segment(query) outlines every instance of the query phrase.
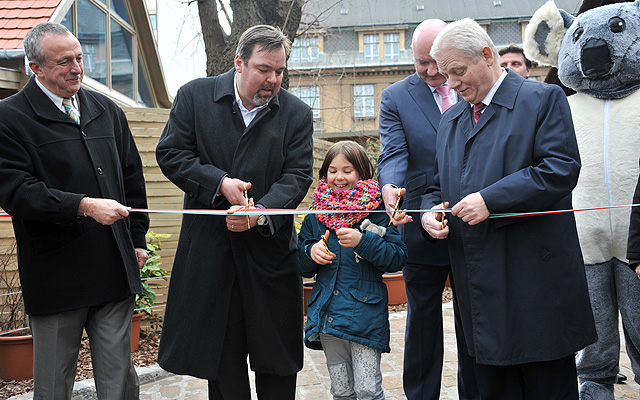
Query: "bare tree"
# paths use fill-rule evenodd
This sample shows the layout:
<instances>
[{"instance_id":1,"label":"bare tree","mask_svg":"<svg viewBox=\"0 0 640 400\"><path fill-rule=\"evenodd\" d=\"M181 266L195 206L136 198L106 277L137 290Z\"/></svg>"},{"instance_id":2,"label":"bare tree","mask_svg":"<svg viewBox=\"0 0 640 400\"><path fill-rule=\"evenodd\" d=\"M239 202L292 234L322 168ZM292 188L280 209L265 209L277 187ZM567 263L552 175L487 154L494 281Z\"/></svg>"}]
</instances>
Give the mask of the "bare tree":
<instances>
[{"instance_id":1,"label":"bare tree","mask_svg":"<svg viewBox=\"0 0 640 400\"><path fill-rule=\"evenodd\" d=\"M293 43L302 15L302 7L305 0L230 0L231 14L234 20L230 21L231 32L228 36L221 27L220 15L219 11L223 12L227 19L230 20L229 13L221 0L197 0L200 19L207 60L207 76L214 76L225 72L232 68L236 48L240 35L248 28L254 25L263 24L279 27ZM287 86L285 81L282 85Z\"/></svg>"}]
</instances>

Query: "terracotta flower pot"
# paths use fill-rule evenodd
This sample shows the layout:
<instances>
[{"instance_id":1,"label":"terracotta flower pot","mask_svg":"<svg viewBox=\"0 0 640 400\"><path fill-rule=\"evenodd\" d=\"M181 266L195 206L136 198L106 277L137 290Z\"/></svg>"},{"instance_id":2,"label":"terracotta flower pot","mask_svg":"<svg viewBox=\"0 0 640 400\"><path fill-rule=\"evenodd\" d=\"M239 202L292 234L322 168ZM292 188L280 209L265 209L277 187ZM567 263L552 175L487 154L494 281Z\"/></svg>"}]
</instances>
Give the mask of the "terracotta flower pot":
<instances>
[{"instance_id":1,"label":"terracotta flower pot","mask_svg":"<svg viewBox=\"0 0 640 400\"><path fill-rule=\"evenodd\" d=\"M0 377L4 380L25 380L33 378L33 339L32 335L24 335L20 336L0 336Z\"/></svg>"},{"instance_id":2,"label":"terracotta flower pot","mask_svg":"<svg viewBox=\"0 0 640 400\"><path fill-rule=\"evenodd\" d=\"M388 297L388 305L394 305L403 304L407 302L405 287L402 271L398 273L389 273L383 275L383 282L387 285Z\"/></svg>"},{"instance_id":3,"label":"terracotta flower pot","mask_svg":"<svg viewBox=\"0 0 640 400\"><path fill-rule=\"evenodd\" d=\"M140 313L132 315L131 339L131 352L138 351L139 347L140 332L141 320L145 313Z\"/></svg>"}]
</instances>

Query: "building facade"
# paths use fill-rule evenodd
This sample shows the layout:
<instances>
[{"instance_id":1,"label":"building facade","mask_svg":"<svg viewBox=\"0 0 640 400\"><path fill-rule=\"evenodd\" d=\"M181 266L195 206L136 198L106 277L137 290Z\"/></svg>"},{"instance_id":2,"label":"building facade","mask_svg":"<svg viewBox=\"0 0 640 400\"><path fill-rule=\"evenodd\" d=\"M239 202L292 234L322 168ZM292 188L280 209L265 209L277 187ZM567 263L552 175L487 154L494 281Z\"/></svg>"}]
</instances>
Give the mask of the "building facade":
<instances>
[{"instance_id":1,"label":"building facade","mask_svg":"<svg viewBox=\"0 0 640 400\"><path fill-rule=\"evenodd\" d=\"M463 0L399 0L391 2L384 0L309 0L304 7L302 22L288 62L290 90L314 109L314 137L332 141L354 139L363 142L368 138L378 138L378 112L381 93L388 86L415 72L411 47L412 34L419 23L426 19L437 18L449 22L468 17L474 19L484 27L498 48L514 43L522 46L525 27L533 14L547 0L490 0L470 3ZM582 0L555 0L558 7L575 14ZM530 79L544 80L548 68L533 67Z\"/></svg>"}]
</instances>

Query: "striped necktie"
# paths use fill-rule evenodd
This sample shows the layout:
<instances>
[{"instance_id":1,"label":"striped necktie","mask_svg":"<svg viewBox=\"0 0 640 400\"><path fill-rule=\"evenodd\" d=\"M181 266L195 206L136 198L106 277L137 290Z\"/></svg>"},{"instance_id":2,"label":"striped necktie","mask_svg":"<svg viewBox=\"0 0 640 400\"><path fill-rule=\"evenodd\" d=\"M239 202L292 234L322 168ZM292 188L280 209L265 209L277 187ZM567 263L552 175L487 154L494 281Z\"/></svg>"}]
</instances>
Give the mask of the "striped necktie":
<instances>
[{"instance_id":1,"label":"striped necktie","mask_svg":"<svg viewBox=\"0 0 640 400\"><path fill-rule=\"evenodd\" d=\"M80 118L78 114L73 107L72 99L70 98L63 98L63 99L62 103L67 115L71 118L76 122L76 124L80 125Z\"/></svg>"}]
</instances>

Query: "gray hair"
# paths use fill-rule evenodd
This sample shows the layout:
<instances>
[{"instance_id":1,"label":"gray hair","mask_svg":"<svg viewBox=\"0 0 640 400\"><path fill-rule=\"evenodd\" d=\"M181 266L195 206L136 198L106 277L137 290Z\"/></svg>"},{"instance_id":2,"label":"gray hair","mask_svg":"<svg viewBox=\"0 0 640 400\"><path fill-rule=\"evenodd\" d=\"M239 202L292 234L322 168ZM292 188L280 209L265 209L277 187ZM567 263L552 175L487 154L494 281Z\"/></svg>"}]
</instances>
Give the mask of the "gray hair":
<instances>
[{"instance_id":1,"label":"gray hair","mask_svg":"<svg viewBox=\"0 0 640 400\"><path fill-rule=\"evenodd\" d=\"M260 50L272 51L280 48L284 48L286 57L288 58L291 50L291 42L280 29L267 25L256 25L246 30L241 36L239 40L236 52L236 55L239 55L245 64L247 64L255 46L258 45Z\"/></svg>"},{"instance_id":2,"label":"gray hair","mask_svg":"<svg viewBox=\"0 0 640 400\"><path fill-rule=\"evenodd\" d=\"M492 50L495 61L499 63L498 51L493 42L485 30L475 21L469 18L465 18L449 24L443 29L433 43L430 54L437 62L440 54L444 49L453 48L457 50L464 55L476 61L480 60L482 56L482 49L487 46Z\"/></svg>"},{"instance_id":3,"label":"gray hair","mask_svg":"<svg viewBox=\"0 0 640 400\"><path fill-rule=\"evenodd\" d=\"M46 61L46 55L42 50L40 46L40 42L43 37L48 34L61 35L73 35L65 26L57 23L45 22L37 25L27 33L23 40L23 46L27 57L29 61L34 61L42 66Z\"/></svg>"}]
</instances>

